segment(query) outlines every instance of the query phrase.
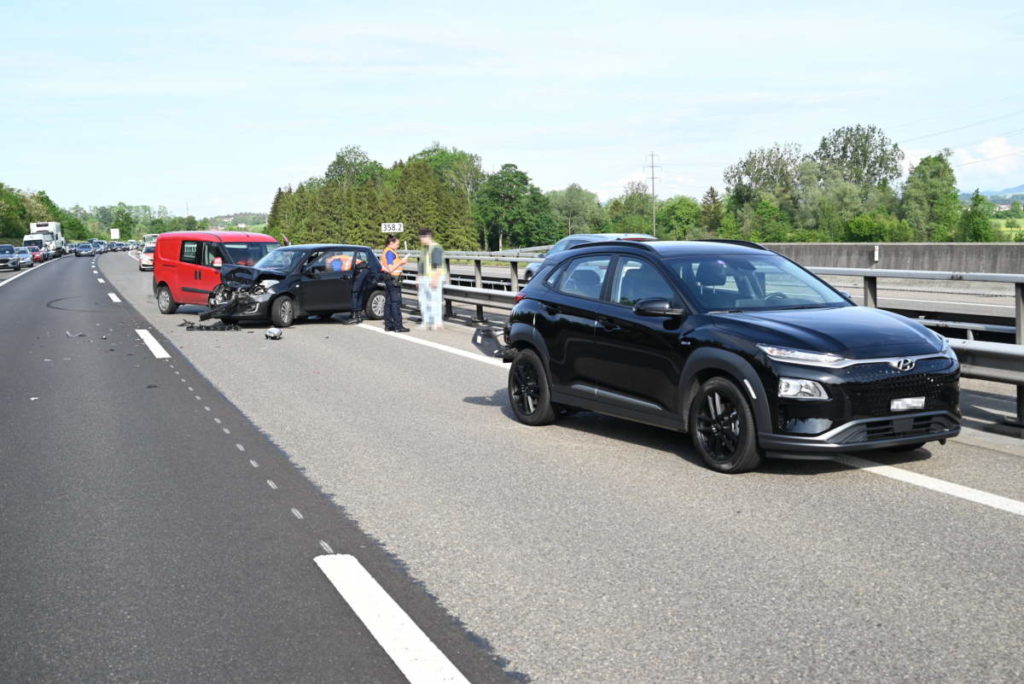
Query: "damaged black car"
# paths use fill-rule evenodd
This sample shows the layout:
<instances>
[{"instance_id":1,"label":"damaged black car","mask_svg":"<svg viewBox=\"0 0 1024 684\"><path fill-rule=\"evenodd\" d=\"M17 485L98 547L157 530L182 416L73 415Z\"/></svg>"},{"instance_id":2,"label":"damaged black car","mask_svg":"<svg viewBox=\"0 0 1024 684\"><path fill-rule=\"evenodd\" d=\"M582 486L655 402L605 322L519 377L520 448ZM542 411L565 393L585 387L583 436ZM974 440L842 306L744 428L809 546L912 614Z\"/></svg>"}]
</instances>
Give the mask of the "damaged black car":
<instances>
[{"instance_id":1,"label":"damaged black car","mask_svg":"<svg viewBox=\"0 0 1024 684\"><path fill-rule=\"evenodd\" d=\"M384 312L384 290L379 282L380 262L369 247L337 244L317 244L281 247L269 253L252 266L225 265L221 271L221 284L216 287L209 299L210 309L199 316L201 320L217 318L227 323L270 320L276 327L287 327L297 320L313 316L329 317L333 314L362 311L367 318L381 319Z\"/></svg>"}]
</instances>

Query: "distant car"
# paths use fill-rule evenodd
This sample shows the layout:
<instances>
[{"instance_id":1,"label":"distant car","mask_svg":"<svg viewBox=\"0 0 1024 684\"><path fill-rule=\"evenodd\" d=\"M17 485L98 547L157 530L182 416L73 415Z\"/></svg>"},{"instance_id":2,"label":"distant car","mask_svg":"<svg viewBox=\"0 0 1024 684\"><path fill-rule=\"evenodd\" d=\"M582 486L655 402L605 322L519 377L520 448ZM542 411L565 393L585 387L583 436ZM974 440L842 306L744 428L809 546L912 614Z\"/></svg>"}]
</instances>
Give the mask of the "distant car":
<instances>
[{"instance_id":1,"label":"distant car","mask_svg":"<svg viewBox=\"0 0 1024 684\"><path fill-rule=\"evenodd\" d=\"M21 260L21 265L24 267L33 267L35 263L32 257L31 251L26 247L15 247L15 252Z\"/></svg>"},{"instance_id":2,"label":"distant car","mask_svg":"<svg viewBox=\"0 0 1024 684\"><path fill-rule=\"evenodd\" d=\"M0 244L0 267L17 271L21 269L21 260L20 255L17 254L13 246L4 244Z\"/></svg>"},{"instance_id":3,"label":"distant car","mask_svg":"<svg viewBox=\"0 0 1024 684\"><path fill-rule=\"evenodd\" d=\"M377 284L381 266L370 247L338 244L318 244L281 247L269 253L253 266L225 266L221 271L222 284L211 295L209 304L212 308L208 315L227 321L250 320L270 320L276 327L287 327L297 318L308 315L327 316L352 310L353 287L364 287L364 313L367 318L378 319L383 317L385 296L381 285Z\"/></svg>"},{"instance_id":4,"label":"distant car","mask_svg":"<svg viewBox=\"0 0 1024 684\"><path fill-rule=\"evenodd\" d=\"M47 260L46 253L37 246L31 246L27 248L31 254L34 262L40 263Z\"/></svg>"},{"instance_id":5,"label":"distant car","mask_svg":"<svg viewBox=\"0 0 1024 684\"><path fill-rule=\"evenodd\" d=\"M83 256L93 256L96 252L96 247L90 242L84 242L76 245L75 244L74 251L76 257Z\"/></svg>"},{"instance_id":6,"label":"distant car","mask_svg":"<svg viewBox=\"0 0 1024 684\"><path fill-rule=\"evenodd\" d=\"M139 256L138 270L142 271L147 270L153 270L153 255L155 251L155 245L149 245L144 248Z\"/></svg>"},{"instance_id":7,"label":"distant car","mask_svg":"<svg viewBox=\"0 0 1024 684\"><path fill-rule=\"evenodd\" d=\"M545 259L568 249L584 243L612 240L645 241L650 241L658 239L650 235L644 234L618 233L602 233L600 234L576 234L568 236L556 242L546 254ZM524 281L529 282L542 266L543 262L529 263L524 272Z\"/></svg>"}]
</instances>

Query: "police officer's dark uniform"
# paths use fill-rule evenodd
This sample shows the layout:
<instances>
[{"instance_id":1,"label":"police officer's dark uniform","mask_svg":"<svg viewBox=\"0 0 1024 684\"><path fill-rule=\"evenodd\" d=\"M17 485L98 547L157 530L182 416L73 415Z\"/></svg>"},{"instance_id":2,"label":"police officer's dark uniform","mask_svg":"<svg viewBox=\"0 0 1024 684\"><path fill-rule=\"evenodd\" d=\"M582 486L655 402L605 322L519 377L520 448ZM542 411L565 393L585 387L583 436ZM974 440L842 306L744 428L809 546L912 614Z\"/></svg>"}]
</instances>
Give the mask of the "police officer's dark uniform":
<instances>
[{"instance_id":1,"label":"police officer's dark uniform","mask_svg":"<svg viewBox=\"0 0 1024 684\"><path fill-rule=\"evenodd\" d=\"M381 258L382 273L385 289L385 305L384 318L386 331L403 332L410 331L403 325L401 309L402 302L401 281L402 267L407 261L398 256L395 246L399 241L389 239Z\"/></svg>"}]
</instances>

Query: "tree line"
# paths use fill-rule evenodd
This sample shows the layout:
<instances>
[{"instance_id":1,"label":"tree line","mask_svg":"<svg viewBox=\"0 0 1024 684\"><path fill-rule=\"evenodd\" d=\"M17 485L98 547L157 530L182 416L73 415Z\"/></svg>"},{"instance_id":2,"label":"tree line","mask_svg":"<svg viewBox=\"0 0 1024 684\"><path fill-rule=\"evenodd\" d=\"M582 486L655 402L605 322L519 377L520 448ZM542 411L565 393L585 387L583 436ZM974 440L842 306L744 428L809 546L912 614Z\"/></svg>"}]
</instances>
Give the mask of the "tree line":
<instances>
[{"instance_id":1,"label":"tree line","mask_svg":"<svg viewBox=\"0 0 1024 684\"><path fill-rule=\"evenodd\" d=\"M662 199L653 196L645 182L629 182L618 196L602 203L596 194L574 183L564 189L542 193L525 171L508 162L492 173L484 172L479 155L435 144L388 167L371 158L358 145L341 148L322 176L276 190L265 229L279 239L294 242L342 242L376 245L381 241L380 223L403 222L409 235L428 227L448 249L500 249L549 244L568 234L609 232L652 233L663 239L731 238L767 242L835 241L991 241L1004 237L993 218L1003 218L1008 229L1019 228L1020 204L1002 212L976 190L967 202L960 199L948 149L920 159L903 178L904 152L876 126L856 125L835 129L823 137L815 150L806 154L795 143L777 144L751 151L724 171L721 189L712 186L698 199L682 195ZM148 233L222 227L224 217L201 219L171 215L165 208L124 204L62 210L43 192L23 192L0 183L0 239L21 239L30 221L61 221L70 240L109 236L111 227L119 229L124 240ZM250 229L263 230L262 224L252 225L261 215L246 216Z\"/></svg>"},{"instance_id":2,"label":"tree line","mask_svg":"<svg viewBox=\"0 0 1024 684\"><path fill-rule=\"evenodd\" d=\"M948 149L921 159L903 180L903 151L876 126L855 125L836 129L823 137L814 152L804 154L796 144L777 144L751 151L724 171L722 191L710 186L699 200L684 195L657 199L643 182L628 183L621 194L602 204L597 195L575 183L562 190L541 193L527 173L509 162L491 175L483 171L478 155L436 144L386 168L357 146L343 147L323 176L277 190L269 215L268 231L295 242L336 241L372 244L380 242L380 222L403 222L408 234L427 227L450 249L500 249L551 243L568 234L586 232L652 233L663 239L731 238L767 242L845 241L991 241L1003 237L992 221L996 207L976 190L967 203L960 200Z\"/></svg>"}]
</instances>

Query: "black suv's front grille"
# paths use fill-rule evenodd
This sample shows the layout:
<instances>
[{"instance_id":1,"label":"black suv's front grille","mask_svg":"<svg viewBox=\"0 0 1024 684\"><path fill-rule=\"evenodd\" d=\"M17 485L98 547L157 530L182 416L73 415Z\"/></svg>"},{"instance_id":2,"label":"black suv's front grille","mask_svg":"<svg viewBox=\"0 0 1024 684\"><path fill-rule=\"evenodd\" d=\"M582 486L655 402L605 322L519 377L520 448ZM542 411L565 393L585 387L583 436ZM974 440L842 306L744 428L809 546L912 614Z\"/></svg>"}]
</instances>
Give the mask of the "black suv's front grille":
<instances>
[{"instance_id":1,"label":"black suv's front grille","mask_svg":"<svg viewBox=\"0 0 1024 684\"><path fill-rule=\"evenodd\" d=\"M919 360L912 371L902 372L887 363L869 364L850 367L842 387L848 398L854 415L867 417L894 415L890 408L892 398L924 397L925 403L921 410L954 410L958 402L958 371L949 369L956 367L949 358Z\"/></svg>"},{"instance_id":2,"label":"black suv's front grille","mask_svg":"<svg viewBox=\"0 0 1024 684\"><path fill-rule=\"evenodd\" d=\"M938 414L907 416L895 416L886 419L868 420L854 424L833 438L837 444L848 444L915 437L925 438L931 435L945 433L955 429L958 423L950 414Z\"/></svg>"}]
</instances>

